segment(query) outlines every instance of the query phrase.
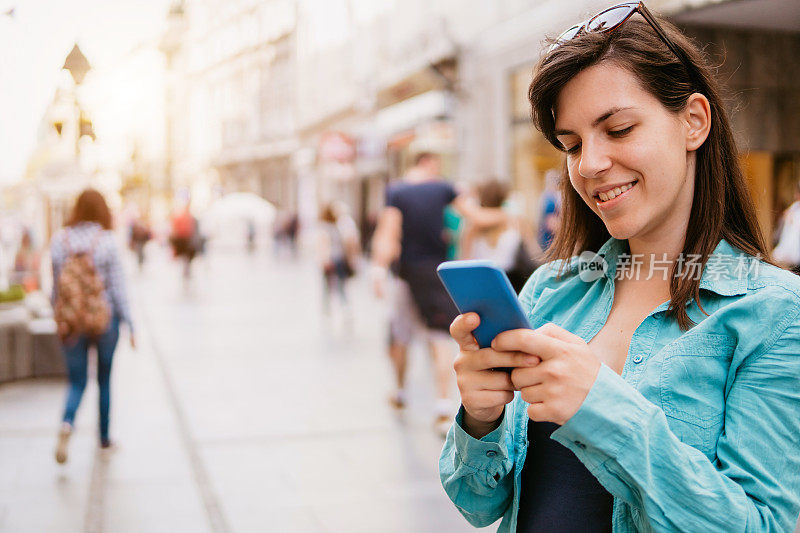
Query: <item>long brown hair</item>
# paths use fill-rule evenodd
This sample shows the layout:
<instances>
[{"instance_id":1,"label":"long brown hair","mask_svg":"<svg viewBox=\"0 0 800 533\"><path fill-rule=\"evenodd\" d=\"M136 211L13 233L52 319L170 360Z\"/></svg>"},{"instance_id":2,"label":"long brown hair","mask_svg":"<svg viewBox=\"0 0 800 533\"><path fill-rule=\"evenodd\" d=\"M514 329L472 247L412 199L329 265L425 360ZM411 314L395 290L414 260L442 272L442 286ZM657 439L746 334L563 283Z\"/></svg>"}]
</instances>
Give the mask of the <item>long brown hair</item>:
<instances>
[{"instance_id":1,"label":"long brown hair","mask_svg":"<svg viewBox=\"0 0 800 533\"><path fill-rule=\"evenodd\" d=\"M101 193L94 189L88 188L83 191L77 199L74 207L66 226L73 226L83 222L94 222L100 224L106 230L112 229L112 219L110 211L106 202Z\"/></svg>"},{"instance_id":2,"label":"long brown hair","mask_svg":"<svg viewBox=\"0 0 800 533\"><path fill-rule=\"evenodd\" d=\"M558 95L566 83L583 70L598 63L608 63L625 69L635 76L643 88L659 100L666 109L674 113L681 111L692 94L701 93L709 100L711 111L711 126L707 139L696 152L694 197L682 253L699 255L703 267L722 237L737 249L771 262L770 253L756 217L756 212L738 158L738 153L723 102L719 84L715 79L708 60L698 47L671 24L659 18L660 23L669 37L686 55L696 72L694 77L645 21L633 19L611 32L583 34L562 44L543 56L537 66L528 93L534 123L553 146L563 151L563 147L554 135L555 123L554 109ZM585 250L596 251L611 237L603 222L586 204L570 184L565 168L560 182L563 220L547 253L548 260L566 259ZM693 298L703 312L699 297L700 280L693 276L672 276L670 283L670 304L668 312L685 331L693 324L686 311L686 302Z\"/></svg>"}]
</instances>

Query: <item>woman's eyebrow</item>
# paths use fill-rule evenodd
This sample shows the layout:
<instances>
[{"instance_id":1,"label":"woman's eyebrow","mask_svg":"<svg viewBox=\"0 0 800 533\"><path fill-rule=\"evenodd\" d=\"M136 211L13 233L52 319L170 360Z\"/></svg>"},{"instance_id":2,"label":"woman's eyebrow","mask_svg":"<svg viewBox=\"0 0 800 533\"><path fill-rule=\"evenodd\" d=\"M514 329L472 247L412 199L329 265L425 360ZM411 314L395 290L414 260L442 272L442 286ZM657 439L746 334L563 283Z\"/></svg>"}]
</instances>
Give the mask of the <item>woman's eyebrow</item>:
<instances>
[{"instance_id":1,"label":"woman's eyebrow","mask_svg":"<svg viewBox=\"0 0 800 533\"><path fill-rule=\"evenodd\" d=\"M592 126L595 127L615 114L621 111L636 108L632 106L626 107L614 107L609 109L593 121ZM576 134L573 131L564 129L558 129L553 131L553 135L557 137L563 135L572 135Z\"/></svg>"}]
</instances>

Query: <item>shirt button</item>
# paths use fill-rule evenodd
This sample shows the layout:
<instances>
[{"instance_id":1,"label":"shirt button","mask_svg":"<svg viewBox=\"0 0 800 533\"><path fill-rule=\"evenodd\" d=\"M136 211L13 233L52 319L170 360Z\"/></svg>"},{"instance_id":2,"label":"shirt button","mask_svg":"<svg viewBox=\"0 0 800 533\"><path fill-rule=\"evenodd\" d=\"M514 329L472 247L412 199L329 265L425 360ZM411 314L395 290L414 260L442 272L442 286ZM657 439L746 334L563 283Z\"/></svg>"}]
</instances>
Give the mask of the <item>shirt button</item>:
<instances>
[{"instance_id":1,"label":"shirt button","mask_svg":"<svg viewBox=\"0 0 800 533\"><path fill-rule=\"evenodd\" d=\"M643 359L644 358L640 355L636 355L633 359L633 362L637 364L641 363Z\"/></svg>"},{"instance_id":2,"label":"shirt button","mask_svg":"<svg viewBox=\"0 0 800 533\"><path fill-rule=\"evenodd\" d=\"M586 445L579 441L576 441L574 442L577 447L581 449L585 449L586 447Z\"/></svg>"},{"instance_id":3,"label":"shirt button","mask_svg":"<svg viewBox=\"0 0 800 533\"><path fill-rule=\"evenodd\" d=\"M492 450L490 450L486 452L486 456L491 458L496 456L497 454L497 452Z\"/></svg>"}]
</instances>

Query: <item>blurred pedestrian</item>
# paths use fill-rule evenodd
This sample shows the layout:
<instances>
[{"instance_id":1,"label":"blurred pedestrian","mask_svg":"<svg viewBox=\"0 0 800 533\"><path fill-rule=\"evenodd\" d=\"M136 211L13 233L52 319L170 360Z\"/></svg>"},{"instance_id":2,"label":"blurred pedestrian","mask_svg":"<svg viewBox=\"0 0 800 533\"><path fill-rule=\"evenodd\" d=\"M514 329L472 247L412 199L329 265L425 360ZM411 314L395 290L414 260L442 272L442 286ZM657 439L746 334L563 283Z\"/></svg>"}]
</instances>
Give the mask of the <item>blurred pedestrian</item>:
<instances>
[{"instance_id":1,"label":"blurred pedestrian","mask_svg":"<svg viewBox=\"0 0 800 533\"><path fill-rule=\"evenodd\" d=\"M40 271L41 255L34 246L30 230L24 229L22 235L21 241L14 260L14 268L11 283L18 283L23 286L26 292L33 292L39 290L41 286L40 279Z\"/></svg>"},{"instance_id":2,"label":"blurred pedestrian","mask_svg":"<svg viewBox=\"0 0 800 533\"><path fill-rule=\"evenodd\" d=\"M499 221L502 217L495 213L485 213L465 195L457 193L453 185L440 177L440 159L436 154L424 152L418 155L413 166L402 180L389 186L386 195L386 206L380 214L372 245L373 276L376 295L383 297L390 267L396 262L396 276L392 280L393 297L390 327L389 356L393 366L397 388L390 398L390 404L396 408L403 408L406 403L406 378L407 348L418 331L427 341L434 365L436 389L435 427L441 434L449 427L454 409L449 393L453 379L452 362L455 354L454 345L446 332L457 311L435 273L437 266L447 259L447 244L444 237L444 209L452 204L460 214L479 227Z\"/></svg>"},{"instance_id":3,"label":"blurred pedestrian","mask_svg":"<svg viewBox=\"0 0 800 533\"><path fill-rule=\"evenodd\" d=\"M542 251L546 251L552 241L560 223L561 199L559 189L560 173L554 169L550 169L545 174L545 187L540 199L540 209L538 239L538 243Z\"/></svg>"},{"instance_id":4,"label":"blurred pedestrian","mask_svg":"<svg viewBox=\"0 0 800 533\"><path fill-rule=\"evenodd\" d=\"M110 377L113 358L119 336L120 323L126 323L129 329L131 346L136 347L120 258L112 231L112 217L104 198L97 190L87 189L80 194L67 224L52 237L51 252L53 267L53 300L56 320L68 371L69 383L67 398L56 450L56 460L61 464L67 460L68 443L73 430L74 420L86 385L89 347L95 346L97 354L97 378L99 389L99 435L101 448L109 448Z\"/></svg>"},{"instance_id":5,"label":"blurred pedestrian","mask_svg":"<svg viewBox=\"0 0 800 533\"><path fill-rule=\"evenodd\" d=\"M300 225L298 213L295 211L291 211L288 216L285 233L288 244L293 258L297 259L298 251L298 236Z\"/></svg>"},{"instance_id":6,"label":"blurred pedestrian","mask_svg":"<svg viewBox=\"0 0 800 533\"><path fill-rule=\"evenodd\" d=\"M347 262L354 274L358 271L362 253L361 242L361 235L357 225L350 213L347 205L341 201L334 201L331 205L334 214L336 218L336 224L343 240Z\"/></svg>"},{"instance_id":7,"label":"blurred pedestrian","mask_svg":"<svg viewBox=\"0 0 800 533\"><path fill-rule=\"evenodd\" d=\"M523 241L519 228L520 221L507 211L504 205L509 193L508 185L496 179L492 179L479 184L477 188L478 199L481 207L496 213L499 218L497 223L487 227L478 227L470 223L463 232L461 247L463 259L483 259L491 261L507 274L517 294L534 270L536 265L532 259Z\"/></svg>"},{"instance_id":8,"label":"blurred pedestrian","mask_svg":"<svg viewBox=\"0 0 800 533\"><path fill-rule=\"evenodd\" d=\"M781 227L779 236L778 243L774 250L774 258L796 274L800 274L800 182L795 187L795 198L793 203L786 209L782 215L780 223Z\"/></svg>"},{"instance_id":9,"label":"blurred pedestrian","mask_svg":"<svg viewBox=\"0 0 800 533\"><path fill-rule=\"evenodd\" d=\"M694 41L639 2L614 5L553 39L537 65L528 93L535 125L553 146L565 153L567 177L563 183L563 219L548 250L551 262L537 269L519 299L533 327L499 333L488 348L480 349L472 333L481 321L475 312L459 316L450 328L461 349L456 366L462 406L440 456L440 476L447 494L470 523L480 528L500 520L499 532L536 531L624 532L645 531L792 531L800 511L800 356L800 279L775 266L770 260L713 66Z\"/></svg>"},{"instance_id":10,"label":"blurred pedestrian","mask_svg":"<svg viewBox=\"0 0 800 533\"><path fill-rule=\"evenodd\" d=\"M444 211L444 230L443 234L444 240L447 245L447 252L446 256L447 260L455 260L462 256L462 252L461 248L464 228L463 218L453 206L447 205Z\"/></svg>"},{"instance_id":11,"label":"blurred pedestrian","mask_svg":"<svg viewBox=\"0 0 800 533\"><path fill-rule=\"evenodd\" d=\"M169 239L172 247L174 256L183 261L183 275L186 280L191 276L191 264L199 250L202 237L200 235L197 220L191 213L189 203L187 205L175 212L171 219L171 231Z\"/></svg>"},{"instance_id":12,"label":"blurred pedestrian","mask_svg":"<svg viewBox=\"0 0 800 533\"><path fill-rule=\"evenodd\" d=\"M256 246L256 231L255 222L251 219L247 219L246 224L246 235L247 249L248 253L254 253Z\"/></svg>"},{"instance_id":13,"label":"blurred pedestrian","mask_svg":"<svg viewBox=\"0 0 800 533\"><path fill-rule=\"evenodd\" d=\"M144 267L145 256L144 250L146 245L152 238L152 232L149 225L146 220L137 217L132 220L129 233L129 247L135 254L137 259L137 263L140 270Z\"/></svg>"},{"instance_id":14,"label":"blurred pedestrian","mask_svg":"<svg viewBox=\"0 0 800 533\"><path fill-rule=\"evenodd\" d=\"M343 224L334 205L326 202L321 208L319 218L319 254L324 282L323 301L323 308L326 313L330 312L331 299L336 293L341 304L345 318L349 320L348 298L346 292L346 281L354 275L354 266L348 253L348 247L352 246L353 236L342 230Z\"/></svg>"},{"instance_id":15,"label":"blurred pedestrian","mask_svg":"<svg viewBox=\"0 0 800 533\"><path fill-rule=\"evenodd\" d=\"M297 237L299 229L299 218L296 212L292 211L282 211L277 216L274 223L274 250L276 257L280 256L283 250L288 250L293 258L297 258Z\"/></svg>"}]
</instances>

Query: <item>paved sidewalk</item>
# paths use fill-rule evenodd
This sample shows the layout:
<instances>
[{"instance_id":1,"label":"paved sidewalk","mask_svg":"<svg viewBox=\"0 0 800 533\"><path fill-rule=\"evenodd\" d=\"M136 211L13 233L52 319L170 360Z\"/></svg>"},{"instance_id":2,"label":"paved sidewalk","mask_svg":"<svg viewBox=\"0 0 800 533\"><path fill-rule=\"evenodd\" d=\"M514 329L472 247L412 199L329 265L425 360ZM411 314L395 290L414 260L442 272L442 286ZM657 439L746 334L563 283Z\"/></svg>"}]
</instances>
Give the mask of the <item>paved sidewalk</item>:
<instances>
[{"instance_id":1,"label":"paved sidewalk","mask_svg":"<svg viewBox=\"0 0 800 533\"><path fill-rule=\"evenodd\" d=\"M452 506L440 487L436 465L442 441L431 429L433 386L425 353L417 347L410 363L410 406L401 417L386 406L385 397L391 382L384 350L386 306L372 299L365 280L356 280L350 290L355 317L350 325L340 317L326 318L321 311L321 280L313 263L277 261L263 252L250 257L238 251L222 251L195 265L194 280L184 286L178 266L154 249L144 272L131 274L130 286L137 323L138 350L132 351L124 334L114 360L111 432L120 447L111 453L100 453L96 443L97 390L93 382L88 388L78 415L68 464L57 465L52 456L66 385L58 380L21 382L0 386L0 533L255 532L419 532L441 533L474 531Z\"/></svg>"},{"instance_id":2,"label":"paved sidewalk","mask_svg":"<svg viewBox=\"0 0 800 533\"><path fill-rule=\"evenodd\" d=\"M338 316L328 320L321 312L319 275L314 264L274 260L266 254L218 253L197 264L191 284L182 284L179 268L156 250L143 273L132 275L130 285L137 323L138 350L132 351L124 334L114 360L111 432L120 447L108 454L96 448L97 386L89 385L78 415L68 464L60 466L52 458L66 384L58 381L19 382L0 387L0 471L9 474L0 476L0 532L174 532L322 531L455 532L472 530L445 496L438 481L437 460L442 441L432 430L432 390L428 362L420 349L413 353L411 404L402 418L395 415L384 401L391 381L384 352L385 307L371 299L364 281L355 282L351 294L356 315L350 326Z\"/></svg>"},{"instance_id":3,"label":"paved sidewalk","mask_svg":"<svg viewBox=\"0 0 800 533\"><path fill-rule=\"evenodd\" d=\"M112 434L120 446L112 452L100 451L97 445L97 390L94 384L88 385L76 421L76 430L71 441L69 461L63 467L54 461L55 434L59 423L66 384L58 380L18 382L0 387L0 472L12 474L0 476L0 532L127 532L210 531L188 457L182 442L157 363L145 337L136 353L121 341L114 363L112 420Z\"/></svg>"}]
</instances>

